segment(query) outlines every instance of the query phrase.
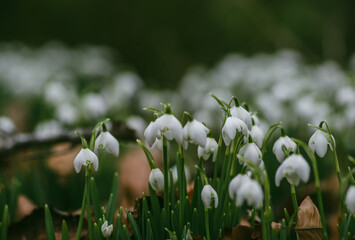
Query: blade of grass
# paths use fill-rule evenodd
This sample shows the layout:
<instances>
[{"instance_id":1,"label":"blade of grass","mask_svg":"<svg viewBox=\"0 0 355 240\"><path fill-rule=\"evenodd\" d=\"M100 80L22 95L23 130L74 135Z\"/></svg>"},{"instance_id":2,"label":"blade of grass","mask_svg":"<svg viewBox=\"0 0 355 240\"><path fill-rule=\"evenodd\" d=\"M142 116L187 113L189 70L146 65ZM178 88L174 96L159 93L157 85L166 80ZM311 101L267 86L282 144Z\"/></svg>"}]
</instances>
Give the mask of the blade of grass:
<instances>
[{"instance_id":1,"label":"blade of grass","mask_svg":"<svg viewBox=\"0 0 355 240\"><path fill-rule=\"evenodd\" d=\"M128 219L131 224L135 238L138 240L143 240L139 229L136 222L131 213L127 210L126 211L126 212Z\"/></svg>"},{"instance_id":2,"label":"blade of grass","mask_svg":"<svg viewBox=\"0 0 355 240\"><path fill-rule=\"evenodd\" d=\"M100 203L98 191L94 177L91 177L90 182L90 190L92 201L93 206L94 210L95 220L98 221L98 219L102 217L103 214L102 209L100 206Z\"/></svg>"},{"instance_id":3,"label":"blade of grass","mask_svg":"<svg viewBox=\"0 0 355 240\"><path fill-rule=\"evenodd\" d=\"M7 235L8 219L8 205L5 205L3 211L1 226L1 240L5 240L7 239Z\"/></svg>"},{"instance_id":4,"label":"blade of grass","mask_svg":"<svg viewBox=\"0 0 355 240\"><path fill-rule=\"evenodd\" d=\"M112 185L110 197L106 212L106 220L110 223L112 223L116 207L117 200L118 186L118 175L117 171L114 175Z\"/></svg>"},{"instance_id":5,"label":"blade of grass","mask_svg":"<svg viewBox=\"0 0 355 240\"><path fill-rule=\"evenodd\" d=\"M62 223L62 240L69 240L69 234L67 224L65 220L63 218Z\"/></svg>"},{"instance_id":6,"label":"blade of grass","mask_svg":"<svg viewBox=\"0 0 355 240\"><path fill-rule=\"evenodd\" d=\"M11 188L9 206L10 218L11 222L14 222L16 220L18 201L18 197L20 189L21 183L21 182L16 179L18 178L13 178L12 180L12 184Z\"/></svg>"},{"instance_id":7,"label":"blade of grass","mask_svg":"<svg viewBox=\"0 0 355 240\"><path fill-rule=\"evenodd\" d=\"M50 211L47 204L46 203L44 208L45 214L45 222L47 238L49 240L55 240L55 235L53 223L52 218L50 212ZM7 238L2 238L5 239Z\"/></svg>"}]
</instances>

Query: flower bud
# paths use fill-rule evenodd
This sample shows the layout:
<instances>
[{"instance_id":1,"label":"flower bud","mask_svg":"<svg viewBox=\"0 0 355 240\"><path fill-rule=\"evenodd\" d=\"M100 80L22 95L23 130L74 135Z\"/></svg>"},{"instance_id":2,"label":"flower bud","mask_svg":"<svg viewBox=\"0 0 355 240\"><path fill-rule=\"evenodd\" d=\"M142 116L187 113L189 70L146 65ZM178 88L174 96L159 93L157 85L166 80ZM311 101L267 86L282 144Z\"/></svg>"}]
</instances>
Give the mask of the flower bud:
<instances>
[{"instance_id":1,"label":"flower bud","mask_svg":"<svg viewBox=\"0 0 355 240\"><path fill-rule=\"evenodd\" d=\"M153 190L162 192L164 189L164 176L160 169L158 168L154 168L156 169L152 169L149 178L149 182Z\"/></svg>"},{"instance_id":2,"label":"flower bud","mask_svg":"<svg viewBox=\"0 0 355 240\"><path fill-rule=\"evenodd\" d=\"M212 201L214 200L214 207L217 208L218 204L218 196L216 192L212 187L212 186L208 184L204 186L201 193L201 198L206 208L211 208Z\"/></svg>"}]
</instances>

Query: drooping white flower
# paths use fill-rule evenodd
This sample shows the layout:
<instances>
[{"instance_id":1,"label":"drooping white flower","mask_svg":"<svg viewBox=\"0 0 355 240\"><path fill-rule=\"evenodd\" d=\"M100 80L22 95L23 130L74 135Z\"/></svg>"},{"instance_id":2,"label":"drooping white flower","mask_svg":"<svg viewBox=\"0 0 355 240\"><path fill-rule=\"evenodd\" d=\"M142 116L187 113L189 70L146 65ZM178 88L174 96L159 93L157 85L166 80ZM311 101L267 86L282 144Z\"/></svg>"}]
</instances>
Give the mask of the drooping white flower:
<instances>
[{"instance_id":1,"label":"drooping white flower","mask_svg":"<svg viewBox=\"0 0 355 240\"><path fill-rule=\"evenodd\" d=\"M321 130L317 130L311 137L309 140L308 144L310 148L311 148L314 153L315 151L320 158L324 157L327 151L328 146L329 144L329 148L333 151L331 141L328 134L325 132ZM333 136L330 136L333 138L334 144L335 142Z\"/></svg>"},{"instance_id":2,"label":"drooping white flower","mask_svg":"<svg viewBox=\"0 0 355 240\"><path fill-rule=\"evenodd\" d=\"M257 209L261 208L263 204L263 191L259 183L253 179L249 179L249 180L244 182L240 187L238 192L236 195L236 206L240 206L246 201L249 206L253 206Z\"/></svg>"},{"instance_id":3,"label":"drooping white flower","mask_svg":"<svg viewBox=\"0 0 355 240\"><path fill-rule=\"evenodd\" d=\"M183 130L182 126L180 122L174 115L170 114L165 114L161 116L155 121L151 131L152 131L153 136L157 134L159 139L161 133L161 135L163 135L170 141L174 139L180 144L184 143L183 142Z\"/></svg>"},{"instance_id":4,"label":"drooping white flower","mask_svg":"<svg viewBox=\"0 0 355 240\"><path fill-rule=\"evenodd\" d=\"M91 163L96 172L97 171L99 166L99 162L97 157L90 149L86 148L82 148L76 157L75 156L74 162L73 162L76 173L79 173L82 167L83 166L87 167Z\"/></svg>"},{"instance_id":5,"label":"drooping white flower","mask_svg":"<svg viewBox=\"0 0 355 240\"><path fill-rule=\"evenodd\" d=\"M279 186L282 178L286 177L287 181L291 184L298 185L300 181L307 182L309 178L310 173L310 169L309 165L302 155L298 154L292 154L284 160L277 170L276 172L275 179L276 186Z\"/></svg>"},{"instance_id":6,"label":"drooping white flower","mask_svg":"<svg viewBox=\"0 0 355 240\"><path fill-rule=\"evenodd\" d=\"M230 109L230 113L232 116L242 120L247 126L250 130L252 127L252 118L250 113L244 108L240 106L238 107L234 106Z\"/></svg>"},{"instance_id":7,"label":"drooping white flower","mask_svg":"<svg viewBox=\"0 0 355 240\"><path fill-rule=\"evenodd\" d=\"M237 176L232 179L229 185L229 195L231 199L236 199L236 197L241 186L245 184L247 181L251 180L249 176L242 174L238 174Z\"/></svg>"},{"instance_id":8,"label":"drooping white flower","mask_svg":"<svg viewBox=\"0 0 355 240\"><path fill-rule=\"evenodd\" d=\"M106 238L110 237L112 233L113 229L113 224L108 225L108 221L105 221L102 226L101 229L102 235Z\"/></svg>"},{"instance_id":9,"label":"drooping white flower","mask_svg":"<svg viewBox=\"0 0 355 240\"><path fill-rule=\"evenodd\" d=\"M273 152L280 163L284 160L285 156L284 152L282 148L284 145L288 152L295 152L297 147L296 143L290 138L287 136L281 136L274 144L273 148Z\"/></svg>"},{"instance_id":10,"label":"drooping white flower","mask_svg":"<svg viewBox=\"0 0 355 240\"><path fill-rule=\"evenodd\" d=\"M355 215L355 186L350 186L346 194L345 201L345 203L349 211L354 215Z\"/></svg>"},{"instance_id":11,"label":"drooping white flower","mask_svg":"<svg viewBox=\"0 0 355 240\"><path fill-rule=\"evenodd\" d=\"M149 182L153 190L162 192L164 189L164 176L160 169L158 168L154 168L156 169L152 169L149 178Z\"/></svg>"},{"instance_id":12,"label":"drooping white flower","mask_svg":"<svg viewBox=\"0 0 355 240\"><path fill-rule=\"evenodd\" d=\"M251 161L255 164L259 166L262 160L262 154L260 150L257 145L253 142L252 143L248 143L246 144L240 149L239 154L241 154L245 158ZM239 163L242 164L242 162L239 158Z\"/></svg>"},{"instance_id":13,"label":"drooping white flower","mask_svg":"<svg viewBox=\"0 0 355 240\"><path fill-rule=\"evenodd\" d=\"M198 157L201 158L201 156L204 160L208 160L208 159L212 153L213 155L213 161L217 160L216 159L216 157L218 146L218 145L214 138L207 137L206 143L205 147L198 146Z\"/></svg>"},{"instance_id":14,"label":"drooping white flower","mask_svg":"<svg viewBox=\"0 0 355 240\"><path fill-rule=\"evenodd\" d=\"M212 186L208 184L204 186L201 192L201 198L206 208L211 208L212 201L214 200L214 207L217 208L218 204L218 196L216 192L212 187Z\"/></svg>"},{"instance_id":15,"label":"drooping white flower","mask_svg":"<svg viewBox=\"0 0 355 240\"><path fill-rule=\"evenodd\" d=\"M99 149L105 150L107 152L117 157L118 157L119 153L119 143L116 138L112 136L112 134L107 131L104 131L100 133L95 142L95 153L98 154Z\"/></svg>"},{"instance_id":16,"label":"drooping white flower","mask_svg":"<svg viewBox=\"0 0 355 240\"><path fill-rule=\"evenodd\" d=\"M252 138L255 142L260 149L262 146L263 141L265 133L264 135L264 133L262 129L257 125L253 125L251 130L250 133L250 134Z\"/></svg>"},{"instance_id":17,"label":"drooping white flower","mask_svg":"<svg viewBox=\"0 0 355 240\"><path fill-rule=\"evenodd\" d=\"M200 146L205 147L207 138L207 134L209 133L209 130L204 124L194 119L192 121L188 121L184 127L183 130L183 135L184 141L196 144ZM187 149L187 144L185 149L184 145L185 150L186 149Z\"/></svg>"},{"instance_id":18,"label":"drooping white flower","mask_svg":"<svg viewBox=\"0 0 355 240\"><path fill-rule=\"evenodd\" d=\"M224 125L222 129L222 136L224 141L227 146L229 146L232 140L235 138L236 134L237 131L241 133L245 136L248 136L248 129L246 125L243 121L238 118L234 117L228 117L226 120Z\"/></svg>"},{"instance_id":19,"label":"drooping white flower","mask_svg":"<svg viewBox=\"0 0 355 240\"><path fill-rule=\"evenodd\" d=\"M155 142L157 138L160 138L160 132L158 128L156 126L156 122L152 122L154 121L150 122L148 126L147 127L144 132L144 136L148 145L151 147L152 147Z\"/></svg>"}]
</instances>

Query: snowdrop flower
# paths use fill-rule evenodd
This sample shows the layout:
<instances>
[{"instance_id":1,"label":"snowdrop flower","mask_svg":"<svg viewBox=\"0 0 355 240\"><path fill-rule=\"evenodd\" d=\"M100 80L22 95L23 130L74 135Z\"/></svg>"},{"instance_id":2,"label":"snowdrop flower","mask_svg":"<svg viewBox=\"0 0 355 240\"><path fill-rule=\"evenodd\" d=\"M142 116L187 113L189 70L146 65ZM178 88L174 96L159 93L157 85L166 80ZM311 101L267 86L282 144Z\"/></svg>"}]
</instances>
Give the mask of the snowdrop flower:
<instances>
[{"instance_id":1,"label":"snowdrop flower","mask_svg":"<svg viewBox=\"0 0 355 240\"><path fill-rule=\"evenodd\" d=\"M14 122L9 118L5 116L0 116L0 136L4 135L4 136L12 134L16 132L16 128Z\"/></svg>"},{"instance_id":2,"label":"snowdrop flower","mask_svg":"<svg viewBox=\"0 0 355 240\"><path fill-rule=\"evenodd\" d=\"M218 204L218 196L216 192L212 187L212 186L208 184L204 186L201 193L201 198L206 208L211 208L212 201L214 200L214 207L217 208Z\"/></svg>"},{"instance_id":3,"label":"snowdrop flower","mask_svg":"<svg viewBox=\"0 0 355 240\"><path fill-rule=\"evenodd\" d=\"M200 146L205 147L207 138L207 134L209 133L209 130L204 124L194 119L192 121L188 121L184 127L183 130L183 134L184 142L187 142L184 145L185 151L187 148L188 142L196 144Z\"/></svg>"},{"instance_id":4,"label":"snowdrop flower","mask_svg":"<svg viewBox=\"0 0 355 240\"><path fill-rule=\"evenodd\" d=\"M236 134L237 131L241 133L245 136L248 136L248 129L246 125L243 121L238 118L234 117L228 117L226 120L224 125L222 129L222 136L224 141L227 146L229 146L232 140L235 138Z\"/></svg>"},{"instance_id":5,"label":"snowdrop flower","mask_svg":"<svg viewBox=\"0 0 355 240\"><path fill-rule=\"evenodd\" d=\"M262 160L262 154L260 150L256 144L252 142L253 143L248 143L246 144L240 149L239 154L241 154L245 158L251 161L255 164L259 166ZM243 161L239 160L239 163L242 164L242 162Z\"/></svg>"},{"instance_id":6,"label":"snowdrop flower","mask_svg":"<svg viewBox=\"0 0 355 240\"><path fill-rule=\"evenodd\" d=\"M350 186L346 194L345 201L347 207L350 212L354 215L355 215L355 186Z\"/></svg>"},{"instance_id":7,"label":"snowdrop flower","mask_svg":"<svg viewBox=\"0 0 355 240\"><path fill-rule=\"evenodd\" d=\"M284 145L288 152L295 152L297 147L296 143L290 138L287 136L281 136L274 144L273 148L273 152L280 163L284 160L285 156L284 152L282 148Z\"/></svg>"},{"instance_id":8,"label":"snowdrop flower","mask_svg":"<svg viewBox=\"0 0 355 240\"><path fill-rule=\"evenodd\" d=\"M252 138L255 142L258 147L261 148L262 146L263 141L265 133L264 135L264 133L262 129L257 125L253 125L251 129L250 134Z\"/></svg>"},{"instance_id":9,"label":"snowdrop flower","mask_svg":"<svg viewBox=\"0 0 355 240\"><path fill-rule=\"evenodd\" d=\"M213 161L217 160L216 159L216 157L218 146L218 145L214 138L207 137L206 143L205 147L198 146L198 157L201 158L201 156L204 160L208 160L208 159L212 153L213 155Z\"/></svg>"},{"instance_id":10,"label":"snowdrop flower","mask_svg":"<svg viewBox=\"0 0 355 240\"><path fill-rule=\"evenodd\" d=\"M102 226L101 229L101 231L104 237L107 238L111 236L113 229L113 224L112 224L108 226L108 221L105 221Z\"/></svg>"},{"instance_id":11,"label":"snowdrop flower","mask_svg":"<svg viewBox=\"0 0 355 240\"><path fill-rule=\"evenodd\" d=\"M87 167L88 165L92 164L95 170L96 171L97 171L99 166L99 162L97 157L90 149L86 148L82 148L76 157L75 156L74 162L73 162L76 173L79 173L82 167L83 166Z\"/></svg>"},{"instance_id":12,"label":"snowdrop flower","mask_svg":"<svg viewBox=\"0 0 355 240\"><path fill-rule=\"evenodd\" d=\"M279 186L282 178L286 177L287 181L291 184L298 185L300 181L307 182L309 178L310 172L310 168L306 160L301 155L297 154L294 154L285 159L285 160L279 167L276 172L275 180L276 186Z\"/></svg>"},{"instance_id":13,"label":"snowdrop flower","mask_svg":"<svg viewBox=\"0 0 355 240\"><path fill-rule=\"evenodd\" d=\"M149 178L149 182L153 190L162 192L164 189L164 176L160 169L158 168L154 168L156 169L152 169Z\"/></svg>"},{"instance_id":14,"label":"snowdrop flower","mask_svg":"<svg viewBox=\"0 0 355 240\"><path fill-rule=\"evenodd\" d=\"M310 148L311 148L314 153L315 151L320 158L324 157L327 151L328 145L333 152L331 141L328 134L325 132L321 130L317 130L311 137L308 144ZM335 142L333 136L330 136L333 138L334 144Z\"/></svg>"},{"instance_id":15,"label":"snowdrop flower","mask_svg":"<svg viewBox=\"0 0 355 240\"><path fill-rule=\"evenodd\" d=\"M119 153L119 143L116 138L111 135L112 134L107 131L104 131L100 133L95 142L95 153L98 154L99 150L100 149L104 150L109 153L115 156L116 157L118 157Z\"/></svg>"},{"instance_id":16,"label":"snowdrop flower","mask_svg":"<svg viewBox=\"0 0 355 240\"><path fill-rule=\"evenodd\" d=\"M161 135L163 135L170 141L174 139L180 144L182 144L183 140L183 130L182 126L180 122L174 115L170 114L165 114L161 116L155 121L151 131L152 136L151 138L157 135L159 139Z\"/></svg>"},{"instance_id":17,"label":"snowdrop flower","mask_svg":"<svg viewBox=\"0 0 355 240\"><path fill-rule=\"evenodd\" d=\"M152 123L151 121L147 127L144 132L144 136L149 147L152 147L154 143L155 143L157 139L160 135L160 133L155 124L156 123L152 121Z\"/></svg>"},{"instance_id":18,"label":"snowdrop flower","mask_svg":"<svg viewBox=\"0 0 355 240\"><path fill-rule=\"evenodd\" d=\"M257 209L261 208L263 204L263 191L260 185L257 181L250 179L248 181L244 181L244 184L240 186L238 193L236 195L236 206L240 206L246 201L249 206L253 206Z\"/></svg>"},{"instance_id":19,"label":"snowdrop flower","mask_svg":"<svg viewBox=\"0 0 355 240\"><path fill-rule=\"evenodd\" d=\"M251 115L247 110L240 106L236 107L237 106L233 106L230 110L230 113L232 116L242 120L247 126L250 130L252 127L252 120Z\"/></svg>"},{"instance_id":20,"label":"snowdrop flower","mask_svg":"<svg viewBox=\"0 0 355 240\"><path fill-rule=\"evenodd\" d=\"M236 199L236 197L238 194L240 187L246 183L247 181L251 180L249 176L241 174L238 174L237 176L232 179L229 185L229 195L231 199Z\"/></svg>"}]
</instances>

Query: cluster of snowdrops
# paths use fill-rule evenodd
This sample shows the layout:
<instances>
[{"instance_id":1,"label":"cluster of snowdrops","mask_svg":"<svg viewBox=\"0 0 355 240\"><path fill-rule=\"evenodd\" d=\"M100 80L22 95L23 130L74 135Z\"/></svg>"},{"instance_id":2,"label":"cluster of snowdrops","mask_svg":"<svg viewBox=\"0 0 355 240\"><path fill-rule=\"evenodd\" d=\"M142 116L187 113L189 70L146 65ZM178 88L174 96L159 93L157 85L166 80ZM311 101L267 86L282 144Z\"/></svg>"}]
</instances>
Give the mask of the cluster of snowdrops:
<instances>
[{"instance_id":1,"label":"cluster of snowdrops","mask_svg":"<svg viewBox=\"0 0 355 240\"><path fill-rule=\"evenodd\" d=\"M144 132L145 142L137 141L145 153L151 169L149 180L149 197L144 194L136 203L137 215L119 208L116 212L117 188L117 173L114 177L112 193L105 209L98 198L98 192L92 170L99 171L100 150L118 156L120 143L107 131L106 120L99 122L94 129L89 143L78 133L82 140L82 149L74 160L74 169L78 174L82 167L86 167L86 179L80 219L77 231L77 240L81 237L85 214L94 221L88 221L88 239L131 239L132 234L137 239L193 239L198 236L208 240L222 238L226 229L238 225L242 217L249 214L252 227L256 219L260 219L263 239L282 239L295 238L294 226L297 221L297 214L299 207L297 203L296 188L301 181L306 183L313 172L317 195L317 205L321 219L321 231L324 238L329 240L316 159L324 157L329 147L334 152L334 163L340 186L339 195L339 208L343 210L340 215L338 225L340 239L346 239L354 228L352 219L355 212L355 182L350 167L349 172L344 178L341 174L337 157L335 141L326 122L321 122L318 126L308 125L316 130L307 143L288 136L280 123L273 124L266 132L260 127L260 122L255 113L250 111L247 103L241 103L233 96L228 103L210 94L218 102L224 119L222 128L216 140L207 126L194 118L185 111L180 122L168 104L162 104L162 110L147 108L153 112L153 119ZM285 211L285 219L280 220L281 229L276 230L271 205L270 184L269 180L274 180L277 187L283 178L289 182L294 211L292 215ZM184 160L189 145L197 145L197 155L199 159L194 180L192 198L188 193ZM280 132L280 136L273 145L273 152L280 164L274 176L268 176L268 163L263 161L263 155L271 137ZM55 239L52 221L47 205L45 208L47 239ZM162 150L163 170L158 168L150 150L158 146ZM173 172L170 166L172 144L176 144L177 181L174 181ZM213 175L207 177L204 166L206 160L211 160L214 165ZM63 221L62 239L68 239L68 233L65 221ZM121 221L126 217L128 221Z\"/></svg>"}]
</instances>

